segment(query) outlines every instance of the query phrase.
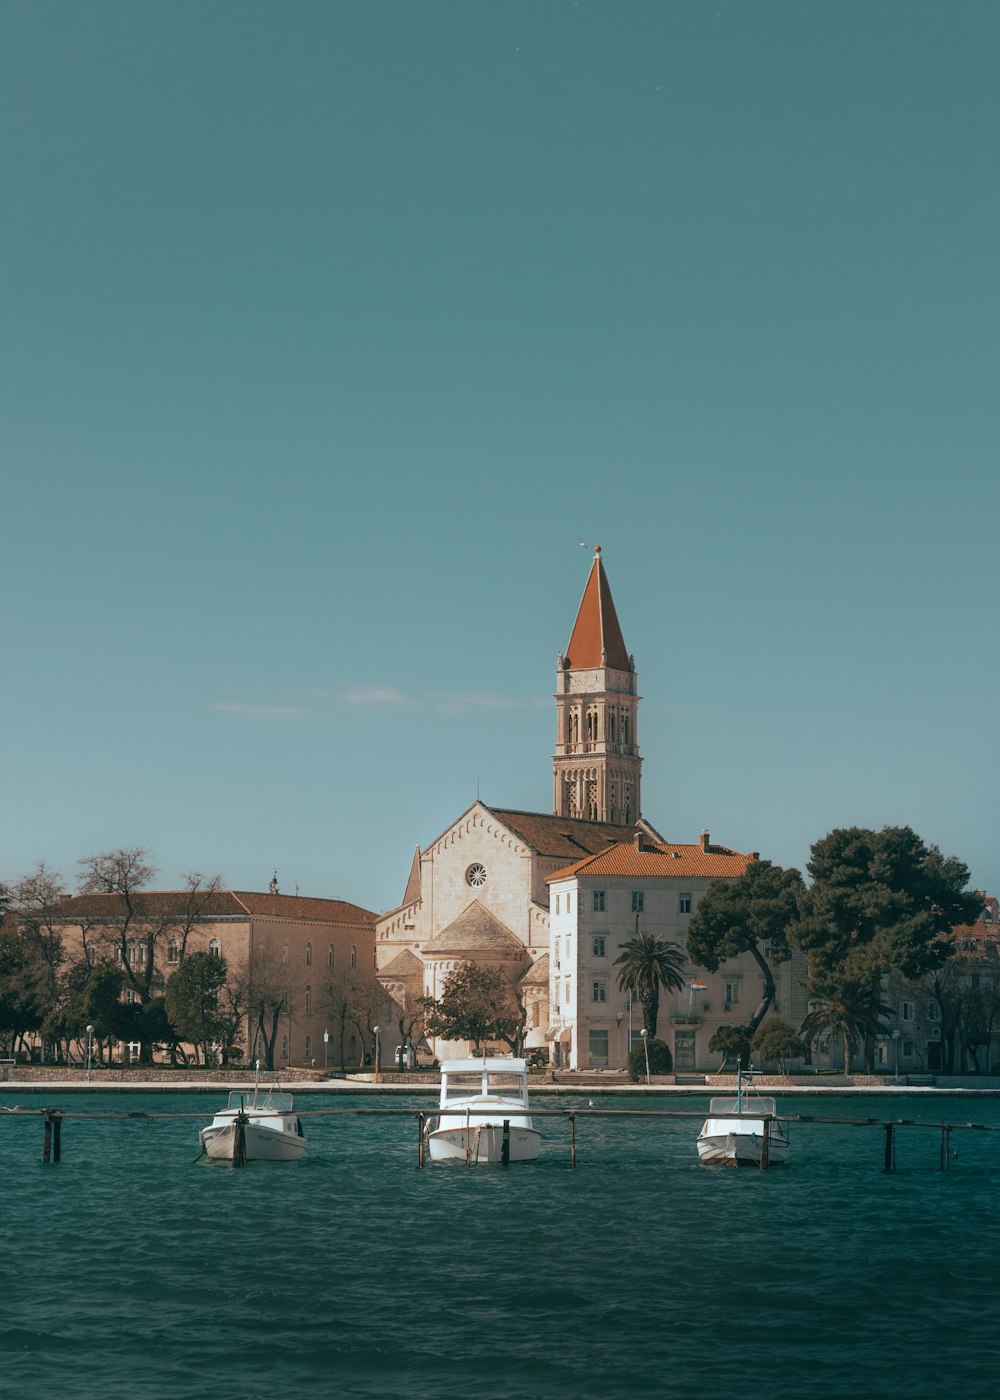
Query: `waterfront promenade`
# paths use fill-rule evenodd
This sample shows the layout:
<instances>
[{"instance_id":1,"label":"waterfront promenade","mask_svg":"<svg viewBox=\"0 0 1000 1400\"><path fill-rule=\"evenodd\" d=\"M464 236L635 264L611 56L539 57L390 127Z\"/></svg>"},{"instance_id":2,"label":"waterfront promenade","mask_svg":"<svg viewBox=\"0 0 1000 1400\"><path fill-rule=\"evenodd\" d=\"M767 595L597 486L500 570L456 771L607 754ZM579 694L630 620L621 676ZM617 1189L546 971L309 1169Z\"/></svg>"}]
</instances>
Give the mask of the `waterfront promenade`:
<instances>
[{"instance_id":1,"label":"waterfront promenade","mask_svg":"<svg viewBox=\"0 0 1000 1400\"><path fill-rule=\"evenodd\" d=\"M89 1081L84 1067L13 1065L0 1077L0 1098L12 1093L95 1092L223 1094L254 1082L250 1071L177 1071L136 1066L124 1068L95 1068ZM918 1082L868 1075L754 1075L754 1087L778 1095L933 1097L943 1095L1000 1097L1000 1076L921 1076ZM702 1096L735 1092L736 1074L695 1074L654 1076L649 1083L629 1081L624 1074L590 1071L532 1075L529 1084L530 1095L601 1095ZM440 1081L436 1072L367 1072L327 1078L321 1071L292 1070L280 1075L282 1085L296 1094L437 1094Z\"/></svg>"}]
</instances>

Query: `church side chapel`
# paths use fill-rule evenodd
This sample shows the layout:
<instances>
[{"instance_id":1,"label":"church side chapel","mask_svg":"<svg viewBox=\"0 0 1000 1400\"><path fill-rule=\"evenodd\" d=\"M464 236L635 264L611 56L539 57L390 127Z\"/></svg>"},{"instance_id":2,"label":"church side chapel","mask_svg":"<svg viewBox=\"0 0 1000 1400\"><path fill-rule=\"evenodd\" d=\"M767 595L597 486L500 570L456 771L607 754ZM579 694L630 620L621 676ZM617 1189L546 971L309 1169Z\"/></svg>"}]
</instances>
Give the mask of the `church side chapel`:
<instances>
[{"instance_id":1,"label":"church side chapel","mask_svg":"<svg viewBox=\"0 0 1000 1400\"><path fill-rule=\"evenodd\" d=\"M566 651L558 653L552 814L494 807L477 800L424 849L416 849L401 905L376 921L377 977L404 1012L422 996L440 998L448 975L467 962L498 969L519 988L527 1011L526 1051L543 1051L554 1065L575 1069L621 1069L642 1022L618 989L613 965L621 944L635 935L637 912L643 929L682 941L687 919L711 878L735 878L752 858L714 846L671 846L642 815L636 666L625 645L599 546L594 556ZM722 972L700 976L697 1011L689 991L662 1000L660 1034L685 1063L710 1062L706 1046L715 1024L739 1024L738 995L723 1013ZM467 1054L468 1042L431 1041L437 1057ZM743 959L728 979L729 992L754 975ZM705 1004L717 999L721 1015L707 1030ZM643 868L622 862L614 853L635 852Z\"/></svg>"}]
</instances>

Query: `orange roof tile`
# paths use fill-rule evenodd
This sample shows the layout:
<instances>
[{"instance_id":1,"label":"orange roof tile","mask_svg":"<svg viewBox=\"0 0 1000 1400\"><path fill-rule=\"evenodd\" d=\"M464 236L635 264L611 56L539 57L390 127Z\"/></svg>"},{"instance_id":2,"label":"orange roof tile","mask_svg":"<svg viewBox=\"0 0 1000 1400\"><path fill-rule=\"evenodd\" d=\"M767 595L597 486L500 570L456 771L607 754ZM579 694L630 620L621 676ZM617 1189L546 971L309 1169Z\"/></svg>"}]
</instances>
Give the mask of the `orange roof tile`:
<instances>
[{"instance_id":1,"label":"orange roof tile","mask_svg":"<svg viewBox=\"0 0 1000 1400\"><path fill-rule=\"evenodd\" d=\"M566 654L566 665L570 670L593 669L605 666L624 671L631 670L629 655L624 642L598 546L573 629Z\"/></svg>"},{"instance_id":2,"label":"orange roof tile","mask_svg":"<svg viewBox=\"0 0 1000 1400\"><path fill-rule=\"evenodd\" d=\"M651 877L683 877L732 878L743 874L756 858L718 845L679 845L671 843L643 843L637 846L634 841L615 843L597 854L580 860L548 877L548 883L576 875Z\"/></svg>"}]
</instances>

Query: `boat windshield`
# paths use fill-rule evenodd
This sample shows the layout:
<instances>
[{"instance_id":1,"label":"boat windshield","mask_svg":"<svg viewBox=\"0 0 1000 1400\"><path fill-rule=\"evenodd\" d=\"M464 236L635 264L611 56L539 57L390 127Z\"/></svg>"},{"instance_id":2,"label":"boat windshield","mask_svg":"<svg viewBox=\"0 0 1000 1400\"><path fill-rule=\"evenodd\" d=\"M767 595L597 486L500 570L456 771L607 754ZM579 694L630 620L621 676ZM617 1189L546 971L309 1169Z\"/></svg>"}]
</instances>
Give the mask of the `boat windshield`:
<instances>
[{"instance_id":1,"label":"boat windshield","mask_svg":"<svg viewBox=\"0 0 1000 1400\"><path fill-rule=\"evenodd\" d=\"M776 1114L776 1103L774 1098L754 1095L750 1097L744 1094L741 1105L737 1098L728 1098L714 1097L710 1100L709 1115L714 1116L731 1116L740 1113L745 1116L761 1117Z\"/></svg>"},{"instance_id":2,"label":"boat windshield","mask_svg":"<svg viewBox=\"0 0 1000 1400\"><path fill-rule=\"evenodd\" d=\"M446 1094L447 1101L467 1099L482 1094L483 1076L481 1071L475 1072L452 1072L448 1074ZM522 1094L522 1079L519 1074L511 1073L489 1072L488 1077L488 1093L497 1093L505 1097L521 1099Z\"/></svg>"},{"instance_id":3,"label":"boat windshield","mask_svg":"<svg viewBox=\"0 0 1000 1400\"><path fill-rule=\"evenodd\" d=\"M293 1110L293 1097L291 1093L268 1090L261 1090L258 1094L256 1106L254 1103L254 1092L252 1086L245 1089L229 1091L228 1108L238 1110L242 1108L248 1110L254 1109L277 1113L285 1113Z\"/></svg>"}]
</instances>

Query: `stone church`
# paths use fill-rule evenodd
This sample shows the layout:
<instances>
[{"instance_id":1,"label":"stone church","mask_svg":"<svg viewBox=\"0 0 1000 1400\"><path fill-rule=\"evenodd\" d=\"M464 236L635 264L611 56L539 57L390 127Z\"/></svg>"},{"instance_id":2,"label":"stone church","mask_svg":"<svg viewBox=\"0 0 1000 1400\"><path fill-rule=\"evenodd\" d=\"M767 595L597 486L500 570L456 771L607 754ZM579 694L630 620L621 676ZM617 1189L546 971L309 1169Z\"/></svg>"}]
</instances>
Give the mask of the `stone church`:
<instances>
[{"instance_id":1,"label":"stone church","mask_svg":"<svg viewBox=\"0 0 1000 1400\"><path fill-rule=\"evenodd\" d=\"M416 849L401 906L377 919L376 966L379 979L401 1007L424 995L439 997L448 974L467 961L501 968L522 990L528 1015L527 1048L547 1047L556 1063L574 1067L618 1067L627 1051L619 1033L626 1013L609 968L621 942L632 936L637 902L669 903L680 884L679 907L689 914L710 878L734 878L754 858L707 844L707 832L697 846L671 846L642 816L636 667L624 641L598 546L565 653L558 654L555 698L557 731L553 767L553 812L538 813L475 802L424 849ZM625 849L659 854L659 863L643 877L648 891L616 890L616 876L607 875L608 893L588 894L609 926L591 937L592 911L580 909L579 888L598 877L581 874L588 861ZM695 1054L689 1022L695 1011L682 1007L685 1060ZM607 962L603 977L589 976L587 960L598 946ZM655 929L683 942L683 923L658 921ZM436 1054L466 1053L466 1045L435 1044ZM637 883L627 864L617 884ZM584 1006L588 990L604 1004ZM558 939L554 940L553 912L559 908ZM612 916L620 901L627 917Z\"/></svg>"}]
</instances>

